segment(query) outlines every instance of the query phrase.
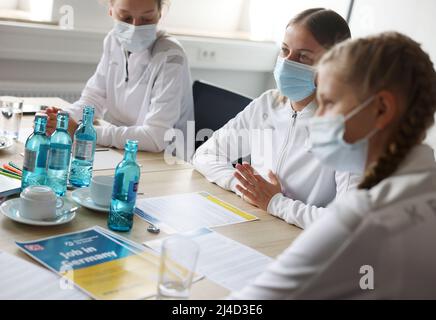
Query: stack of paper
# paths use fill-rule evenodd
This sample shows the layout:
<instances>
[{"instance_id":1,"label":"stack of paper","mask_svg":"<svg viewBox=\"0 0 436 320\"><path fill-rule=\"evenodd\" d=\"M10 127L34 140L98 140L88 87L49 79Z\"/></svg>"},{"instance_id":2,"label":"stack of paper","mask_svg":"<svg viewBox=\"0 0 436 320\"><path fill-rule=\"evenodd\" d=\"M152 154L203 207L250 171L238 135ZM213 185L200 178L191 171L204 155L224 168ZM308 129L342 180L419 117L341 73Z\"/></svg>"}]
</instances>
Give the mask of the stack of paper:
<instances>
[{"instance_id":1,"label":"stack of paper","mask_svg":"<svg viewBox=\"0 0 436 320\"><path fill-rule=\"evenodd\" d=\"M58 276L47 270L19 258L0 251L0 300L80 300L87 299L86 295L72 286Z\"/></svg>"},{"instance_id":2,"label":"stack of paper","mask_svg":"<svg viewBox=\"0 0 436 320\"><path fill-rule=\"evenodd\" d=\"M19 193L21 188L21 181L16 179L7 177L2 175L0 175L0 197L6 197L15 194Z\"/></svg>"},{"instance_id":3,"label":"stack of paper","mask_svg":"<svg viewBox=\"0 0 436 320\"><path fill-rule=\"evenodd\" d=\"M106 151L98 151L95 153L93 170L95 171L106 170L112 170L116 168L119 163L123 160L123 155L115 150L111 149L101 149L104 150L108 150Z\"/></svg>"},{"instance_id":4,"label":"stack of paper","mask_svg":"<svg viewBox=\"0 0 436 320\"><path fill-rule=\"evenodd\" d=\"M195 241L200 247L200 251L198 265L198 272L231 291L240 290L246 286L249 282L254 280L257 276L265 270L272 259L250 248L221 235L207 228L203 228L189 233L184 233L183 235ZM160 239L143 243L157 252L161 251L162 242L166 239Z\"/></svg>"},{"instance_id":5,"label":"stack of paper","mask_svg":"<svg viewBox=\"0 0 436 320\"><path fill-rule=\"evenodd\" d=\"M141 199L137 201L135 213L140 217L148 222L158 226L167 233L184 232L196 230L205 227L215 227L257 220L257 217L241 210L205 192L200 193L184 194L162 197Z\"/></svg>"},{"instance_id":6,"label":"stack of paper","mask_svg":"<svg viewBox=\"0 0 436 320\"><path fill-rule=\"evenodd\" d=\"M135 299L148 298L154 296L157 290L157 282L160 259L158 255L147 249L139 253L131 250L98 228L94 227L86 230L29 242L16 242L20 249L53 271L72 282L78 287L91 296L97 299Z\"/></svg>"}]
</instances>

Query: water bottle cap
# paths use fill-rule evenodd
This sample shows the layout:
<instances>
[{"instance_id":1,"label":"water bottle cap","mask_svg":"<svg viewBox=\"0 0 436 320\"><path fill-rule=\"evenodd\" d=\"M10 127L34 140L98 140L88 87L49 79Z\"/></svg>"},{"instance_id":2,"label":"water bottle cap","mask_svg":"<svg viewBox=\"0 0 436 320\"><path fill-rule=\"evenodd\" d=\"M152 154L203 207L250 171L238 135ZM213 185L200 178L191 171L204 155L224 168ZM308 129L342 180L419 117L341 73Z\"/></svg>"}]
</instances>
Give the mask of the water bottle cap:
<instances>
[{"instance_id":1,"label":"water bottle cap","mask_svg":"<svg viewBox=\"0 0 436 320\"><path fill-rule=\"evenodd\" d=\"M137 151L138 147L138 141L132 140L127 140L126 143L125 148L126 150Z\"/></svg>"},{"instance_id":2,"label":"water bottle cap","mask_svg":"<svg viewBox=\"0 0 436 320\"><path fill-rule=\"evenodd\" d=\"M86 112L94 112L95 108L94 106L89 105L85 105L83 109L85 113Z\"/></svg>"},{"instance_id":3,"label":"water bottle cap","mask_svg":"<svg viewBox=\"0 0 436 320\"><path fill-rule=\"evenodd\" d=\"M39 118L40 119L48 119L48 118L47 114L41 113L36 113L35 115L35 119Z\"/></svg>"}]
</instances>

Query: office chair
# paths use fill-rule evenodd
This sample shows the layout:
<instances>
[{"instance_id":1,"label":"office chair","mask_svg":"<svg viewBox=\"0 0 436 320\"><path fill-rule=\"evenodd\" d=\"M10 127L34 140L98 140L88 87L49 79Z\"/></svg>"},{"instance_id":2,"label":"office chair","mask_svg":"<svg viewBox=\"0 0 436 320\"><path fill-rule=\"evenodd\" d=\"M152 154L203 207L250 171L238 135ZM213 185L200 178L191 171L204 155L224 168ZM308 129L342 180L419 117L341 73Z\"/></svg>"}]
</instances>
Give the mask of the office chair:
<instances>
[{"instance_id":1,"label":"office chair","mask_svg":"<svg viewBox=\"0 0 436 320\"><path fill-rule=\"evenodd\" d=\"M252 99L201 81L195 81L193 85L194 106L195 122L195 130L196 138L198 133L204 129L215 131L224 126L227 122L233 118L247 106L252 102ZM195 149L197 149L206 141L195 141Z\"/></svg>"}]
</instances>

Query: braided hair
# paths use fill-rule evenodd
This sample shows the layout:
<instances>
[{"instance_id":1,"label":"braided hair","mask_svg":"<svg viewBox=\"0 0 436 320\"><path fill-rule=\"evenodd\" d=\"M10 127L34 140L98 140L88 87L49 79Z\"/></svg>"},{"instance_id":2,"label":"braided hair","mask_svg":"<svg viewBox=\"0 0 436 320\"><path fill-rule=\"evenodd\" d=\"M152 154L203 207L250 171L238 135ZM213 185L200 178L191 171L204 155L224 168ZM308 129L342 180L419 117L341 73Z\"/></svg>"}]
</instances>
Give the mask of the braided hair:
<instances>
[{"instance_id":1,"label":"braided hair","mask_svg":"<svg viewBox=\"0 0 436 320\"><path fill-rule=\"evenodd\" d=\"M405 109L399 120L399 124L394 130L381 156L367 170L359 189L370 189L395 172L414 146L422 142L425 138L426 132L434 123L434 117L436 110L436 73L429 55L422 50L420 45L407 36L394 32L388 32L376 36L344 42L326 53L319 64L334 62L335 68L347 83L351 84L356 90L357 96L361 99L373 95L382 90L390 90L398 94L405 103Z\"/></svg>"}]
</instances>

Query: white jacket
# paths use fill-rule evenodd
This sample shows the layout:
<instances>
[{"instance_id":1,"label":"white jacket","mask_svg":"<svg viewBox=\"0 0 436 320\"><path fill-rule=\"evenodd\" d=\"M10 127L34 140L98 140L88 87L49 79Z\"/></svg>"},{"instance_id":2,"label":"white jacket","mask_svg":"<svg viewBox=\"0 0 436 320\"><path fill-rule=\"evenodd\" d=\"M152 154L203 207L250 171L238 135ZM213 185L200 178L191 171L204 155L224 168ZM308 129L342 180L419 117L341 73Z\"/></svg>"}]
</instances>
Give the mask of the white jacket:
<instances>
[{"instance_id":1,"label":"white jacket","mask_svg":"<svg viewBox=\"0 0 436 320\"><path fill-rule=\"evenodd\" d=\"M176 128L182 130L186 136L187 121L193 121L193 100L190 74L187 58L180 44L172 37L162 31L158 33L158 38L152 48L143 52L127 54L111 31L105 38L103 55L95 73L88 82L79 101L75 103L67 110L76 121L82 119L82 109L84 105L95 105L96 117L105 120L102 126L97 127L97 144L123 149L127 139L139 140L139 150L154 152L162 152L168 144L164 139L165 134L169 129Z\"/></svg>"},{"instance_id":2,"label":"white jacket","mask_svg":"<svg viewBox=\"0 0 436 320\"><path fill-rule=\"evenodd\" d=\"M290 103L279 102L277 90L270 90L252 102L248 107L214 134L210 139L199 148L193 158L193 163L196 169L210 181L225 189L238 193L236 186L239 182L233 176L235 170L231 163L241 158L251 156L251 164L262 176L267 177L268 169L277 174L281 182L283 194L276 194L268 205L268 212L302 228L306 228L325 211L324 207L337 197L357 186L360 177L346 173L337 172L322 165L308 150L308 132L305 126L301 125L314 115L317 107L316 103L312 102L301 112L293 112Z\"/></svg>"},{"instance_id":3,"label":"white jacket","mask_svg":"<svg viewBox=\"0 0 436 320\"><path fill-rule=\"evenodd\" d=\"M256 279L253 283L242 290L231 295L235 299L436 299L436 166L433 150L424 144L416 147L394 175L386 179L370 190L356 190L330 205L326 214L309 228Z\"/></svg>"}]
</instances>

